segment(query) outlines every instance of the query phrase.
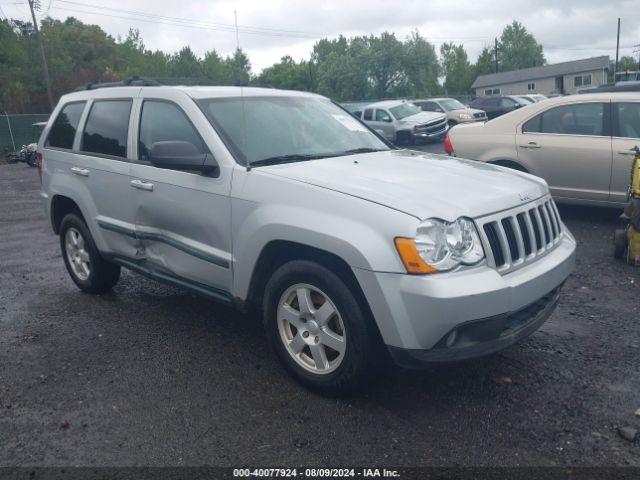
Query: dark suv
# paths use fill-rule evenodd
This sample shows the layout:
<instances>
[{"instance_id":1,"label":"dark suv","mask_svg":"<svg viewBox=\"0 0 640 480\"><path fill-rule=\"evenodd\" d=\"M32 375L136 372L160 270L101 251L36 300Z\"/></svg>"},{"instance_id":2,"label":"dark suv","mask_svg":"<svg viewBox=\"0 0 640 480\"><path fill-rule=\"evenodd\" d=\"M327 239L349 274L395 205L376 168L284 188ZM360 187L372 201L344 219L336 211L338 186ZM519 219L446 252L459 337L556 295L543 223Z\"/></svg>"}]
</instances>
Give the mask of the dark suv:
<instances>
[{"instance_id":1,"label":"dark suv","mask_svg":"<svg viewBox=\"0 0 640 480\"><path fill-rule=\"evenodd\" d=\"M512 96L499 96L479 97L473 100L469 105L472 108L486 111L487 118L492 119L531 103L519 97L514 95Z\"/></svg>"}]
</instances>

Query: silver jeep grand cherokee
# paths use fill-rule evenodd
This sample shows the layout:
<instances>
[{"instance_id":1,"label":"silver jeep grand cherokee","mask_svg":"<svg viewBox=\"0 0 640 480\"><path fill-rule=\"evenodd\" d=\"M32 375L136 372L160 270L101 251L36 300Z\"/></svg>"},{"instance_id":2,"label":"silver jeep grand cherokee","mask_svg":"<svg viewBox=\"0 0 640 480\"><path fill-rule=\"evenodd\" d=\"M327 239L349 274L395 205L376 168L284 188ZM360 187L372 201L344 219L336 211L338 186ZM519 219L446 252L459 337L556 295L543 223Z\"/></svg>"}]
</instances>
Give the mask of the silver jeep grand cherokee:
<instances>
[{"instance_id":1,"label":"silver jeep grand cherokee","mask_svg":"<svg viewBox=\"0 0 640 480\"><path fill-rule=\"evenodd\" d=\"M55 233L59 235L64 262L73 281L85 292L101 294L117 284L121 266L249 311L253 306L262 315L269 340L286 369L301 383L325 393L339 393L364 385L388 353L400 365L416 367L432 362L466 359L497 351L533 333L555 309L561 286L573 268L576 242L561 220L543 179L499 167L394 148L362 123L324 97L312 94L268 89L232 87L169 87L140 85L89 89L62 96L38 145L44 203Z\"/></svg>"}]
</instances>

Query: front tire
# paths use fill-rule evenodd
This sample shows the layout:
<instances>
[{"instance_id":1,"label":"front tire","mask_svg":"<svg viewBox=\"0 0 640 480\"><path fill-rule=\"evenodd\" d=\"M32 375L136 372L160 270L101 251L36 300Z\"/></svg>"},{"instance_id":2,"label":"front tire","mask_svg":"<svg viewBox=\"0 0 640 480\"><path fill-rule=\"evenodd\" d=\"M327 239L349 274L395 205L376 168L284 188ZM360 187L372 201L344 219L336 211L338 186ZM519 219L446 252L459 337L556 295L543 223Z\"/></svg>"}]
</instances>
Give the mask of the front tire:
<instances>
[{"instance_id":1,"label":"front tire","mask_svg":"<svg viewBox=\"0 0 640 480\"><path fill-rule=\"evenodd\" d=\"M97 294L109 291L118 281L120 274L120 267L103 259L99 252L84 220L75 213L69 213L63 218L60 228L60 241L63 259L68 272L75 284L83 291L87 293Z\"/></svg>"},{"instance_id":2,"label":"front tire","mask_svg":"<svg viewBox=\"0 0 640 480\"><path fill-rule=\"evenodd\" d=\"M367 312L360 304L351 290L334 272L314 262L296 259L285 264L276 270L268 282L265 291L263 307L266 332L270 342L278 357L291 376L307 387L326 395L339 395L362 388L368 384L375 369L376 359L380 357L375 354L377 333Z\"/></svg>"}]
</instances>

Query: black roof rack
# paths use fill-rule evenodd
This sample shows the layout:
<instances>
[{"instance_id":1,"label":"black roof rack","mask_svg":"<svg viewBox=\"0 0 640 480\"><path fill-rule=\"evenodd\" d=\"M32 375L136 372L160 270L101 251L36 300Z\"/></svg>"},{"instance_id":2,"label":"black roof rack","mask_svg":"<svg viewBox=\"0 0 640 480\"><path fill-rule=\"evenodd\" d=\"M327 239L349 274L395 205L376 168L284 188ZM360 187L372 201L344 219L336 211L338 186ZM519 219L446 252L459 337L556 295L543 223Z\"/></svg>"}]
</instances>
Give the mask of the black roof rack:
<instances>
[{"instance_id":1,"label":"black roof rack","mask_svg":"<svg viewBox=\"0 0 640 480\"><path fill-rule=\"evenodd\" d=\"M118 82L91 83L87 83L86 85L78 87L75 91L93 90L103 88L119 87L128 86L158 86L163 85L158 82L154 80L148 79L144 79L138 76L133 76Z\"/></svg>"}]
</instances>

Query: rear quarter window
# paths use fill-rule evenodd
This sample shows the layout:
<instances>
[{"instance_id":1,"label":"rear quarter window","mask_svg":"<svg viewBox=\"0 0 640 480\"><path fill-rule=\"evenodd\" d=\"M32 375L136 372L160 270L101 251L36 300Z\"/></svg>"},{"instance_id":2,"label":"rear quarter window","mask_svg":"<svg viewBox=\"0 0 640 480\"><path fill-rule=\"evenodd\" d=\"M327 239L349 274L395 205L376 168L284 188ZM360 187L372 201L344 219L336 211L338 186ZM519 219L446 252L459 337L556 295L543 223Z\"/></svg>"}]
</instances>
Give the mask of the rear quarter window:
<instances>
[{"instance_id":1,"label":"rear quarter window","mask_svg":"<svg viewBox=\"0 0 640 480\"><path fill-rule=\"evenodd\" d=\"M53 124L50 131L45 145L49 147L68 149L72 149L75 136L80 119L87 102L74 102L64 106L58 115Z\"/></svg>"}]
</instances>

